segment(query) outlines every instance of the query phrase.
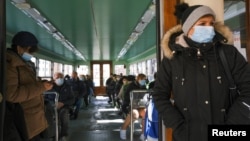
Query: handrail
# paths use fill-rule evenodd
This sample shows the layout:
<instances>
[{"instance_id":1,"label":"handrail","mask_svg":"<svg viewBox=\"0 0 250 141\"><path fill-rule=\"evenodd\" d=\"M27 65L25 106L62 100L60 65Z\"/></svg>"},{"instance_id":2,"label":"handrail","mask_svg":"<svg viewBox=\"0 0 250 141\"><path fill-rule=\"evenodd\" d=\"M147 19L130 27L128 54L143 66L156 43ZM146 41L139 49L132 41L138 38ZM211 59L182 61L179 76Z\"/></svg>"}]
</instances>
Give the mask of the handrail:
<instances>
[{"instance_id":1,"label":"handrail","mask_svg":"<svg viewBox=\"0 0 250 141\"><path fill-rule=\"evenodd\" d=\"M56 136L55 141L58 141L59 137L58 124L58 115L57 108L58 104L59 94L57 92L53 91L49 91L42 93L45 95L54 94L55 96L55 104L54 109L55 113L55 117L56 131Z\"/></svg>"}]
</instances>

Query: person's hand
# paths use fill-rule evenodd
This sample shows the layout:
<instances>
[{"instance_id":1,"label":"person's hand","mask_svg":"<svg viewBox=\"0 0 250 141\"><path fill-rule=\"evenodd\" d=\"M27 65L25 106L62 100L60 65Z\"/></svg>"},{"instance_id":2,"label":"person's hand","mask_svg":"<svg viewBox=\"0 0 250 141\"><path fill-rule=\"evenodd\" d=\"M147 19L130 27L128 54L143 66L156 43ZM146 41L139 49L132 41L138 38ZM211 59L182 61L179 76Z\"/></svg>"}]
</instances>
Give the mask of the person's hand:
<instances>
[{"instance_id":1,"label":"person's hand","mask_svg":"<svg viewBox=\"0 0 250 141\"><path fill-rule=\"evenodd\" d=\"M59 109L63 107L64 105L64 103L60 102L58 102L57 107L57 109Z\"/></svg>"},{"instance_id":2,"label":"person's hand","mask_svg":"<svg viewBox=\"0 0 250 141\"><path fill-rule=\"evenodd\" d=\"M46 82L43 82L43 84L46 90L48 90L52 89L53 85L54 84L48 81L44 81Z\"/></svg>"}]
</instances>

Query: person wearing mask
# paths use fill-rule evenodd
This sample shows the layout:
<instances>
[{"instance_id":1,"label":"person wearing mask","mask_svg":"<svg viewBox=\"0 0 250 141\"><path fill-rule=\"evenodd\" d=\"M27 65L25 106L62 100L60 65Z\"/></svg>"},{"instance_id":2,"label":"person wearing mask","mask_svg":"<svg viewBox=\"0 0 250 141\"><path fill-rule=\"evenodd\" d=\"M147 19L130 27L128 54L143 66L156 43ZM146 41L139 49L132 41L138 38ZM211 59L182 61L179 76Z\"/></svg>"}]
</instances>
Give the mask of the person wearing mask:
<instances>
[{"instance_id":1,"label":"person wearing mask","mask_svg":"<svg viewBox=\"0 0 250 141\"><path fill-rule=\"evenodd\" d=\"M181 25L177 25L166 32L162 40L161 44L164 54L157 76L154 88L153 98L157 109L164 123L167 128L172 128L174 141L208 141L208 125L221 124L219 125L232 124L241 124L245 122L238 113L239 103L243 101L250 105L250 68L248 63L233 45L228 44L232 35L228 27L220 23L216 22L216 14L210 7L203 5L197 5L189 6L185 3L176 6L176 16L181 19ZM229 64L231 73L237 86L241 94L235 100L233 105L229 108L229 83L222 64L219 53L220 47L224 52ZM170 101L173 96L174 103Z\"/></svg>"},{"instance_id":2,"label":"person wearing mask","mask_svg":"<svg viewBox=\"0 0 250 141\"><path fill-rule=\"evenodd\" d=\"M119 92L118 97L121 103L120 113L117 113L123 116L122 117L124 118L125 120L125 118L128 113L128 105L125 103L124 105L124 99L126 90L130 83L135 81L135 76L133 75L127 75L129 76L124 76L123 80L123 84L121 90Z\"/></svg>"},{"instance_id":3,"label":"person wearing mask","mask_svg":"<svg viewBox=\"0 0 250 141\"><path fill-rule=\"evenodd\" d=\"M70 85L65 81L63 73L59 72L55 72L53 76L54 85L52 89L49 91L54 91L58 93L59 95L58 103L57 105L59 121L60 128L59 135L59 139L63 141L66 141L68 136L69 113L70 107L71 106L74 104L75 98L74 100L74 95ZM55 100L55 96L53 95L46 95L46 100L53 101Z\"/></svg>"},{"instance_id":4,"label":"person wearing mask","mask_svg":"<svg viewBox=\"0 0 250 141\"><path fill-rule=\"evenodd\" d=\"M126 140L127 134L126 136L127 129L130 124L131 120L131 115L129 110L130 102L130 92L133 90L146 89L146 80L147 78L145 74L140 73L140 74L137 75L136 80L132 82L128 85L126 90L124 94L124 98L122 107L127 107L127 113L128 113L125 119L125 120L122 125L120 132L120 137L121 139ZM133 109L132 114L133 112L133 118L132 120L138 119L140 116L142 119L142 123L141 121L142 129L144 129L144 122L145 112L145 108L139 108L137 109ZM143 131L139 139L143 140L144 138ZM132 132L131 134L133 134Z\"/></svg>"},{"instance_id":5,"label":"person wearing mask","mask_svg":"<svg viewBox=\"0 0 250 141\"><path fill-rule=\"evenodd\" d=\"M6 71L7 75L6 88L6 109L4 129L4 141L22 141L26 140L33 141L39 141L41 137L41 133L48 127L47 121L45 115L44 106L44 102L43 93L48 90L50 90L53 86L52 82L38 80L37 78L35 66L31 59L33 56L32 54L38 50L38 41L36 37L31 33L26 31L20 31L13 36L11 48L8 48L6 54L6 66L8 71ZM21 109L15 109L19 107ZM18 115L18 113L22 113Z\"/></svg>"}]
</instances>

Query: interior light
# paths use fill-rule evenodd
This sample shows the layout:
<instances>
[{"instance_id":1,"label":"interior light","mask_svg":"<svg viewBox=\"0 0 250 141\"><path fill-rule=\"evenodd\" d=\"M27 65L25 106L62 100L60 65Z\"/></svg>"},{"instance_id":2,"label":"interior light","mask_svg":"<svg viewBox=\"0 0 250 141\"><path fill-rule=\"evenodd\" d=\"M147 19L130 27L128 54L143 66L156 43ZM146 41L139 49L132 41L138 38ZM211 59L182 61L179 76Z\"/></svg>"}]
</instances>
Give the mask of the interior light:
<instances>
[{"instance_id":1,"label":"interior light","mask_svg":"<svg viewBox=\"0 0 250 141\"><path fill-rule=\"evenodd\" d=\"M128 41L127 39L127 44L131 45L135 42L133 40L129 39Z\"/></svg>"},{"instance_id":2,"label":"interior light","mask_svg":"<svg viewBox=\"0 0 250 141\"><path fill-rule=\"evenodd\" d=\"M53 25L46 21L44 22L39 22L43 27L47 29L48 32L49 30L49 33L53 33L57 31L56 30L54 26L51 26Z\"/></svg>"},{"instance_id":3,"label":"interior light","mask_svg":"<svg viewBox=\"0 0 250 141\"><path fill-rule=\"evenodd\" d=\"M39 11L34 8L29 9L25 10L31 17L38 21L42 22L46 21L46 19L40 15Z\"/></svg>"},{"instance_id":4,"label":"interior light","mask_svg":"<svg viewBox=\"0 0 250 141\"><path fill-rule=\"evenodd\" d=\"M138 38L139 34L140 33L134 32L130 35L130 39L134 40L135 42Z\"/></svg>"},{"instance_id":5,"label":"interior light","mask_svg":"<svg viewBox=\"0 0 250 141\"><path fill-rule=\"evenodd\" d=\"M28 9L32 8L30 6L30 4L26 3L17 3L13 5L17 6L16 7L22 10Z\"/></svg>"},{"instance_id":6,"label":"interior light","mask_svg":"<svg viewBox=\"0 0 250 141\"><path fill-rule=\"evenodd\" d=\"M59 32L56 32L52 34L54 38L60 41L63 41L64 40L64 36Z\"/></svg>"},{"instance_id":7,"label":"interior light","mask_svg":"<svg viewBox=\"0 0 250 141\"><path fill-rule=\"evenodd\" d=\"M25 0L12 0L13 2L18 3L25 3L27 1Z\"/></svg>"},{"instance_id":8,"label":"interior light","mask_svg":"<svg viewBox=\"0 0 250 141\"><path fill-rule=\"evenodd\" d=\"M141 22L136 26L135 31L141 33L139 32L143 32L144 28L146 27L147 23L143 22Z\"/></svg>"},{"instance_id":9,"label":"interior light","mask_svg":"<svg viewBox=\"0 0 250 141\"><path fill-rule=\"evenodd\" d=\"M153 17L154 16L151 10L147 10L145 14L143 16L141 20L144 22L149 23Z\"/></svg>"},{"instance_id":10,"label":"interior light","mask_svg":"<svg viewBox=\"0 0 250 141\"><path fill-rule=\"evenodd\" d=\"M135 31L137 34L137 35L133 32L130 36L126 43L122 49L119 53L117 58L116 61L120 60L118 59L120 58L125 54L132 45L138 38L143 31L147 25L153 18L155 15L155 7L156 1L154 0L152 0L152 4L149 7L147 11L146 11L141 19L141 20L137 25L135 29ZM125 50L126 48L126 52L123 52L123 50Z\"/></svg>"}]
</instances>

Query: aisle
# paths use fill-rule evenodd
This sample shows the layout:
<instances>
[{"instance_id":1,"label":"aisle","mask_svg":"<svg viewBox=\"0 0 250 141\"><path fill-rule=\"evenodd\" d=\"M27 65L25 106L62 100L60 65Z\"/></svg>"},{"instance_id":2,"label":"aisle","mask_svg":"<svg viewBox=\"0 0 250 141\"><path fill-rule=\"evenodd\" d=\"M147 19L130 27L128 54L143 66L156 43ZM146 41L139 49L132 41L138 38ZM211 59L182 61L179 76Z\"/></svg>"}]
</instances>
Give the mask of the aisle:
<instances>
[{"instance_id":1,"label":"aisle","mask_svg":"<svg viewBox=\"0 0 250 141\"><path fill-rule=\"evenodd\" d=\"M69 137L69 141L122 141L119 136L119 130L123 122L123 121L122 117L118 115L118 109L114 108L109 104L107 102L107 97L99 96L97 97L92 97L92 101L90 105L86 108L81 109L78 119L70 121L70 127L69 133L70 133ZM139 141L139 131L134 133L134 141ZM130 139L130 127L127 131L127 141ZM137 128L137 125L135 125L135 128Z\"/></svg>"}]
</instances>

